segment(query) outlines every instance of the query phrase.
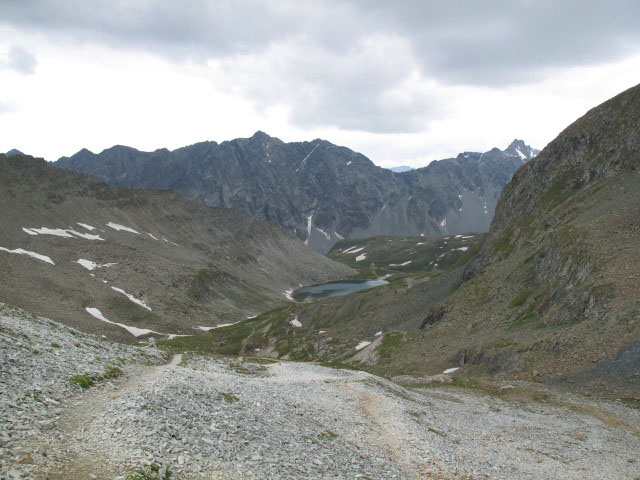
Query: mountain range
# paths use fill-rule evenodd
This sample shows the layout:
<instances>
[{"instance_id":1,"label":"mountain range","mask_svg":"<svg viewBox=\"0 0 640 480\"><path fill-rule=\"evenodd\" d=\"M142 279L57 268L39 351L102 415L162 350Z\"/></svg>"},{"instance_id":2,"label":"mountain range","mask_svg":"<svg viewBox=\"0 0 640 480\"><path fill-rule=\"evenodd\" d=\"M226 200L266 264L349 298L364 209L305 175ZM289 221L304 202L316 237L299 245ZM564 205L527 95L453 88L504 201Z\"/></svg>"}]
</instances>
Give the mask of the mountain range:
<instances>
[{"instance_id":1,"label":"mountain range","mask_svg":"<svg viewBox=\"0 0 640 480\"><path fill-rule=\"evenodd\" d=\"M484 153L466 152L452 158L434 162L423 168L397 173L377 166L363 155L323 140L287 143L259 131L251 137L222 142L203 142L171 151L166 149L144 152L125 146L115 146L97 154L84 149L70 157L62 157L53 165L78 172L88 173L116 186L177 190L206 205L241 210L263 220L273 220L289 230L315 250L324 254L340 239L382 235L423 235L428 236L487 231L501 190L518 168L539 153L521 140L515 140L504 151L496 148Z\"/></svg>"}]
</instances>

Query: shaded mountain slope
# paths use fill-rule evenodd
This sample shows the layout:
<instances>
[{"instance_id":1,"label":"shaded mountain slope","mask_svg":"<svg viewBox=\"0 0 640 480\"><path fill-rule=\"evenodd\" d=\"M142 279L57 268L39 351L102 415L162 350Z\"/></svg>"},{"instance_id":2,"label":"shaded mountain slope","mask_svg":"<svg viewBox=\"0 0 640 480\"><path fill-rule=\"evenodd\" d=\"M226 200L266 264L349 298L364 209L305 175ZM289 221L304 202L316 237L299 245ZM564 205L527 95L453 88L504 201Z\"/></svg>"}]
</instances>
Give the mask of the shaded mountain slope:
<instances>
[{"instance_id":1,"label":"shaded mountain slope","mask_svg":"<svg viewBox=\"0 0 640 480\"><path fill-rule=\"evenodd\" d=\"M284 291L302 284L315 283L350 275L350 269L317 254L275 223L259 221L241 212L207 207L174 192L143 191L108 186L94 178L49 166L46 162L29 157L0 155L0 298L4 301L92 332L106 333L119 340L130 341L134 338L122 328L102 322L88 313L85 308L97 308L109 321L170 334L193 334L195 327L234 322L285 302Z\"/></svg>"},{"instance_id":2,"label":"shaded mountain slope","mask_svg":"<svg viewBox=\"0 0 640 480\"><path fill-rule=\"evenodd\" d=\"M56 166L94 175L113 185L177 190L207 205L242 210L260 219L276 221L293 232L318 252L325 253L342 237L355 238L376 235L424 234L434 236L475 231L487 231L499 193L516 169L538 152L517 139L504 152L496 148L483 154L466 152L456 158L433 162L426 167L399 174L376 166L365 156L323 140L287 143L258 131L253 137L223 142L204 142L171 151L161 149L154 152L142 152L125 146L115 146L96 155L87 150L57 160Z\"/></svg>"}]
</instances>

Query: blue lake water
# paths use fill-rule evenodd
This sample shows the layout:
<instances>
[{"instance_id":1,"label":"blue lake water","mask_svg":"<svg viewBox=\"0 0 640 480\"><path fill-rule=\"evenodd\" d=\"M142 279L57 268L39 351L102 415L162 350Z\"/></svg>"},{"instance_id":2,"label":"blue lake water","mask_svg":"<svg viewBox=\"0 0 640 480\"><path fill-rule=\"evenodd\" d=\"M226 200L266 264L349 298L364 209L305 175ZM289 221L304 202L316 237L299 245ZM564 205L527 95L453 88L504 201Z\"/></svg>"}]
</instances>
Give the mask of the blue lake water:
<instances>
[{"instance_id":1,"label":"blue lake water","mask_svg":"<svg viewBox=\"0 0 640 480\"><path fill-rule=\"evenodd\" d=\"M297 301L307 301L323 299L335 296L349 294L361 290L389 283L383 280L347 280L314 285L306 286L294 291L292 297Z\"/></svg>"}]
</instances>

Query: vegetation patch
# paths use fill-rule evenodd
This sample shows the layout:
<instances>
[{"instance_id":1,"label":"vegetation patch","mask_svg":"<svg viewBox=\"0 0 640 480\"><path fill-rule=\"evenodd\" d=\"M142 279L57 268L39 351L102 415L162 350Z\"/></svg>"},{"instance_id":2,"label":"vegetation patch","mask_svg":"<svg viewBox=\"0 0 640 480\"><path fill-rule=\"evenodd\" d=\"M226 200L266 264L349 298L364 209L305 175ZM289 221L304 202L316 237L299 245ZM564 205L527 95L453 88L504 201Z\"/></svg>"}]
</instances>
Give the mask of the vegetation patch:
<instances>
[{"instance_id":1,"label":"vegetation patch","mask_svg":"<svg viewBox=\"0 0 640 480\"><path fill-rule=\"evenodd\" d=\"M211 268L199 269L192 280L187 292L187 296L193 300L197 301L201 301L211 296L215 296L215 288L225 283L237 280L234 276L227 272L222 270Z\"/></svg>"},{"instance_id":2,"label":"vegetation patch","mask_svg":"<svg viewBox=\"0 0 640 480\"><path fill-rule=\"evenodd\" d=\"M535 312L531 311L525 311L514 319L511 324L506 329L509 330L516 328L522 327L534 321L538 316Z\"/></svg>"},{"instance_id":3,"label":"vegetation patch","mask_svg":"<svg viewBox=\"0 0 640 480\"><path fill-rule=\"evenodd\" d=\"M238 397L233 394L229 392L218 392L223 399L229 403L234 403L238 401L239 401L239 397Z\"/></svg>"},{"instance_id":4,"label":"vegetation patch","mask_svg":"<svg viewBox=\"0 0 640 480\"><path fill-rule=\"evenodd\" d=\"M518 346L518 343L509 339L503 338L499 338L487 346L487 348L495 350L499 350L510 349Z\"/></svg>"},{"instance_id":5,"label":"vegetation patch","mask_svg":"<svg viewBox=\"0 0 640 480\"><path fill-rule=\"evenodd\" d=\"M318 434L318 438L321 440L332 440L338 437L338 435L330 430L326 430Z\"/></svg>"},{"instance_id":6,"label":"vegetation patch","mask_svg":"<svg viewBox=\"0 0 640 480\"><path fill-rule=\"evenodd\" d=\"M102 378L107 379L113 379L123 375L124 372L119 368L113 365L108 365L105 373L102 377Z\"/></svg>"},{"instance_id":7,"label":"vegetation patch","mask_svg":"<svg viewBox=\"0 0 640 480\"><path fill-rule=\"evenodd\" d=\"M494 247L497 251L501 252L507 256L512 252L515 247L515 242L513 242L513 228L507 228L494 242Z\"/></svg>"},{"instance_id":8,"label":"vegetation patch","mask_svg":"<svg viewBox=\"0 0 640 480\"><path fill-rule=\"evenodd\" d=\"M86 389L94 385L94 381L93 377L84 375L73 375L70 380L74 383L80 386L81 388Z\"/></svg>"},{"instance_id":9,"label":"vegetation patch","mask_svg":"<svg viewBox=\"0 0 640 480\"><path fill-rule=\"evenodd\" d=\"M173 475L171 471L158 465L154 464L149 466L145 466L140 469L130 469L127 475L126 480L170 480Z\"/></svg>"},{"instance_id":10,"label":"vegetation patch","mask_svg":"<svg viewBox=\"0 0 640 480\"><path fill-rule=\"evenodd\" d=\"M540 195L540 203L545 206L554 206L563 202L573 194L574 190L568 182L580 177L580 173L575 167L566 171L555 181L547 188L545 192Z\"/></svg>"},{"instance_id":11,"label":"vegetation patch","mask_svg":"<svg viewBox=\"0 0 640 480\"><path fill-rule=\"evenodd\" d=\"M404 342L405 338L404 332L395 331L385 334L380 346L379 346L377 350L379 354L381 359L387 359L392 358L401 347Z\"/></svg>"},{"instance_id":12,"label":"vegetation patch","mask_svg":"<svg viewBox=\"0 0 640 480\"><path fill-rule=\"evenodd\" d=\"M108 365L104 374L100 375L92 375L88 374L82 375L75 375L70 378L70 381L78 385L83 389L89 388L99 381L113 379L123 375L123 371L114 365Z\"/></svg>"},{"instance_id":13,"label":"vegetation patch","mask_svg":"<svg viewBox=\"0 0 640 480\"><path fill-rule=\"evenodd\" d=\"M465 263L477 253L484 237L483 235L473 233L468 235L453 235L444 237L428 238L417 236L380 236L357 239L344 239L337 243L326 256L358 270L358 274L353 279L375 278L387 275L392 275L387 280L397 280L408 274L414 274L447 271ZM366 254L366 259L362 261L355 261L360 254Z\"/></svg>"},{"instance_id":14,"label":"vegetation patch","mask_svg":"<svg viewBox=\"0 0 640 480\"><path fill-rule=\"evenodd\" d=\"M518 307L524 304L530 296L532 292L532 290L528 288L524 288L524 289L520 291L516 297L510 302L509 307L509 308L513 308Z\"/></svg>"}]
</instances>

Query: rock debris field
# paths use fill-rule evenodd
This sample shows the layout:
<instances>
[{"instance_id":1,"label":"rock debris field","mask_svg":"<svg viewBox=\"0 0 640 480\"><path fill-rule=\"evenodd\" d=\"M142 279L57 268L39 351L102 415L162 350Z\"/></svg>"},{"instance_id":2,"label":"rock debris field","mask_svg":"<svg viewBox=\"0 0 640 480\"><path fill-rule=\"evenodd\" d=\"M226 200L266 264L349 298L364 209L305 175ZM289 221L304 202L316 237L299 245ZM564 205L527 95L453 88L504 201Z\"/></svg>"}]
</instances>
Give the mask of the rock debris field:
<instances>
[{"instance_id":1,"label":"rock debris field","mask_svg":"<svg viewBox=\"0 0 640 480\"><path fill-rule=\"evenodd\" d=\"M152 346L120 345L0 304L0 479L128 479L149 478L196 479L288 479L311 478L350 479L640 479L640 412L616 402L596 401L564 394L564 402L518 402L444 387L410 390L364 372L333 369L317 365L287 362L261 363L188 354L169 355ZM80 386L84 377L91 385Z\"/></svg>"}]
</instances>

